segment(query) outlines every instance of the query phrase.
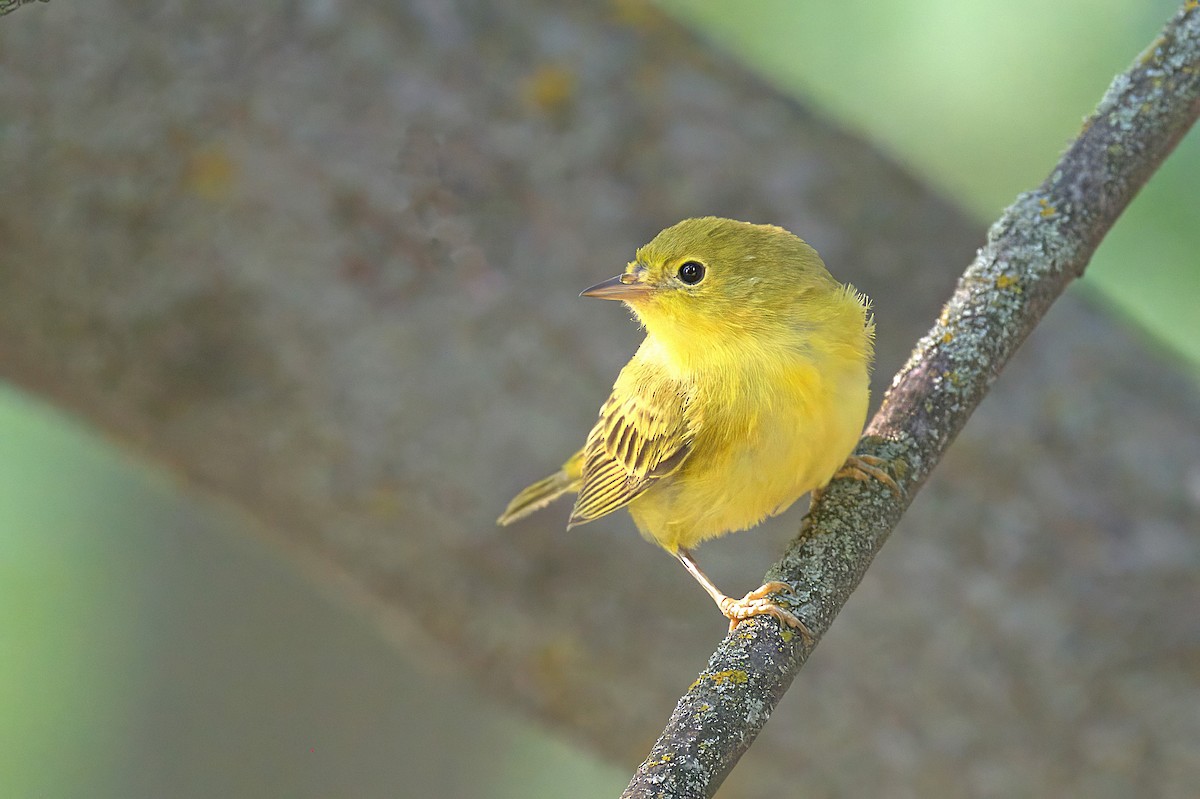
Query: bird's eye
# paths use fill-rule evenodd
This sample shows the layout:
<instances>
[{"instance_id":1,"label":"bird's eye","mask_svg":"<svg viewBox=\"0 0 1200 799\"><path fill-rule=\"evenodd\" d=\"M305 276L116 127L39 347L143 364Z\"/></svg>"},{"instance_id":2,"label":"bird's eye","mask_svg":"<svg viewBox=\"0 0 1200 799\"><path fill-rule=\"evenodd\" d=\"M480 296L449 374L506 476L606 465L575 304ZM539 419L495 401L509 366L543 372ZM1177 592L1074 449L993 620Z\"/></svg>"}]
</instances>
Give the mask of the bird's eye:
<instances>
[{"instance_id":1,"label":"bird's eye","mask_svg":"<svg viewBox=\"0 0 1200 799\"><path fill-rule=\"evenodd\" d=\"M686 284L693 285L699 283L704 277L705 273L705 269L704 265L697 261L687 261L680 266L678 270L678 276L680 280Z\"/></svg>"}]
</instances>

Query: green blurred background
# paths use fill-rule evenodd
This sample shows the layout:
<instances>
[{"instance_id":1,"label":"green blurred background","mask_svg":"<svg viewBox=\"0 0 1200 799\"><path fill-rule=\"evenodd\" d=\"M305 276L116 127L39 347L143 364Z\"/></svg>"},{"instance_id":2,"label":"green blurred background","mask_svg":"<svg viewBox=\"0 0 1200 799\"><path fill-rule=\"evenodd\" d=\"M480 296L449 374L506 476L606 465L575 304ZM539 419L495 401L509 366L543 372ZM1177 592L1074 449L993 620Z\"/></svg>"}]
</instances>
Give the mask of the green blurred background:
<instances>
[{"instance_id":1,"label":"green blurred background","mask_svg":"<svg viewBox=\"0 0 1200 799\"><path fill-rule=\"evenodd\" d=\"M518 720L489 701L403 663L354 610L332 603L283 562L235 511L192 498L152 465L138 462L71 420L10 388L0 388L0 719L0 782L4 796L73 797L232 796L386 796L399 784L448 796L559 797L566 783L575 797L616 795L628 777ZM1163 0L1076 0L971 4L938 0L833 3L774 0L744 4L699 0L670 0L663 5L714 44L735 53L780 86L871 141L978 215L981 231L1016 194L1039 183L1109 83L1151 39L1177 4ZM1200 362L1200 227L1194 223L1196 186L1200 186L1200 137L1193 133L1127 212L1098 253L1080 288L1113 307L1196 369Z\"/></svg>"}]
</instances>

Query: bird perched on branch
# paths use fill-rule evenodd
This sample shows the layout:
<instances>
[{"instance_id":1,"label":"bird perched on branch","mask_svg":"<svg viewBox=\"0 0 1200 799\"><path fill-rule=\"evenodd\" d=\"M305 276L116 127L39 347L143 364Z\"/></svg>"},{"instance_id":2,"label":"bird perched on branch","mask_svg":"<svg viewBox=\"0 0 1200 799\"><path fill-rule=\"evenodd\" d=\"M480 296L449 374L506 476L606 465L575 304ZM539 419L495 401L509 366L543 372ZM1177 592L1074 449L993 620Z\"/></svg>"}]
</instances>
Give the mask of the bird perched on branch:
<instances>
[{"instance_id":1,"label":"bird perched on branch","mask_svg":"<svg viewBox=\"0 0 1200 799\"><path fill-rule=\"evenodd\" d=\"M506 526L572 491L578 494L567 527L586 524L625 506L644 537L676 556L714 600L733 627L755 615L770 615L808 635L806 625L769 595L792 590L786 583L772 581L736 600L720 592L701 570L691 552L701 541L751 527L787 508L802 495L826 485L841 469L858 478L869 474L896 486L873 458L849 458L865 423L874 330L865 296L833 279L812 246L780 227L710 217L685 220L660 232L618 276L584 290L581 296L624 301L646 329L646 338L620 374L585 444L556 472L516 495L497 523Z\"/></svg>"}]
</instances>

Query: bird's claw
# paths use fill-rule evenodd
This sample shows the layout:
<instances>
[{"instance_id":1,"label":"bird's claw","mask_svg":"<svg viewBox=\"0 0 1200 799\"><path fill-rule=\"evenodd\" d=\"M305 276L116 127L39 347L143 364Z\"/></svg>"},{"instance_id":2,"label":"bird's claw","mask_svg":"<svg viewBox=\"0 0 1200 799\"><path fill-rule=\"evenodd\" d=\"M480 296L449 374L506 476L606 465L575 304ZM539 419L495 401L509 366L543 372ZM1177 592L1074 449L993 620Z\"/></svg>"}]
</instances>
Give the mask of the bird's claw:
<instances>
[{"instance_id":1,"label":"bird's claw","mask_svg":"<svg viewBox=\"0 0 1200 799\"><path fill-rule=\"evenodd\" d=\"M795 588L790 584L782 581L771 581L764 584L757 589L747 593L741 601L765 599L770 593L775 593L793 595L797 593Z\"/></svg>"},{"instance_id":2,"label":"bird's claw","mask_svg":"<svg viewBox=\"0 0 1200 799\"><path fill-rule=\"evenodd\" d=\"M741 622L753 617L765 615L772 616L782 624L798 631L804 639L806 645L812 645L814 636L805 624L791 612L770 599L769 595L774 593L795 595L796 591L790 584L779 581L771 581L748 593L740 600L726 596L718 603L721 611L730 621L730 632L734 631Z\"/></svg>"},{"instance_id":3,"label":"bird's claw","mask_svg":"<svg viewBox=\"0 0 1200 799\"><path fill-rule=\"evenodd\" d=\"M888 460L874 456L852 454L841 468L835 473L834 478L848 478L860 481L867 481L873 478L887 486L897 498L902 498L905 494L894 479L883 467L890 465Z\"/></svg>"}]
</instances>

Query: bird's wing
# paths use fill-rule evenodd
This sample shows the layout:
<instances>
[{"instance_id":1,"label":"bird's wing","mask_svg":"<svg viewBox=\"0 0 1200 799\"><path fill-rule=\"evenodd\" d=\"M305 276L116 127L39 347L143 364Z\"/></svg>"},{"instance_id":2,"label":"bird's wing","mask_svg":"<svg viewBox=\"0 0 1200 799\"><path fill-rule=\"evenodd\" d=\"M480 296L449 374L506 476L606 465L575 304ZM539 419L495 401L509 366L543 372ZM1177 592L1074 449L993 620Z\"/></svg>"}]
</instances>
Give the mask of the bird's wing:
<instances>
[{"instance_id":1,"label":"bird's wing","mask_svg":"<svg viewBox=\"0 0 1200 799\"><path fill-rule=\"evenodd\" d=\"M691 451L699 421L690 402L690 391L678 382L636 363L632 363L620 374L611 396L601 409L599 420L589 435L584 451L582 484L568 526L586 523L626 505L654 483L678 469Z\"/></svg>"}]
</instances>

